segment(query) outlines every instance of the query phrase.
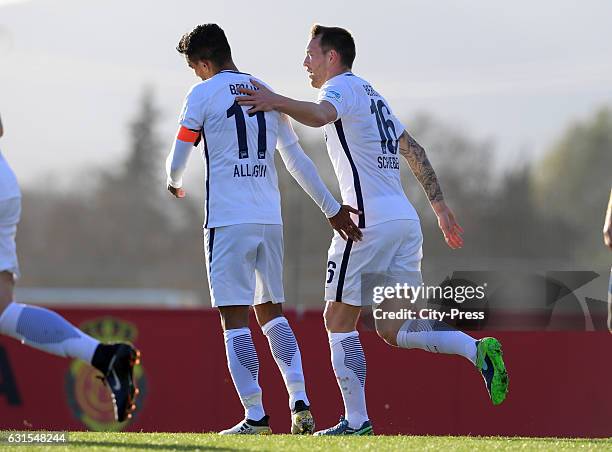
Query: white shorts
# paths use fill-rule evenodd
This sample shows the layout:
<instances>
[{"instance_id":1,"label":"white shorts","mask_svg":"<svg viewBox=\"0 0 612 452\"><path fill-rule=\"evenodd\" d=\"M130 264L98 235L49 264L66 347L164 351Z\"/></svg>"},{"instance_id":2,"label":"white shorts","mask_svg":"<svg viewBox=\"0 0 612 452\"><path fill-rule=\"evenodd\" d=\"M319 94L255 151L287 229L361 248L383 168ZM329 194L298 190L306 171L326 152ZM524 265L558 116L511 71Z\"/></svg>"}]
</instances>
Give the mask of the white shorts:
<instances>
[{"instance_id":1,"label":"white shorts","mask_svg":"<svg viewBox=\"0 0 612 452\"><path fill-rule=\"evenodd\" d=\"M282 225L268 224L238 224L226 226L204 229L206 263L212 307L259 304L268 302L279 303L284 302L283 277L283 232Z\"/></svg>"},{"instance_id":2,"label":"white shorts","mask_svg":"<svg viewBox=\"0 0 612 452\"><path fill-rule=\"evenodd\" d=\"M13 273L14 278L19 278L19 269L18 260L16 252L16 247L15 238L21 211L21 197L15 197L10 199L0 200L0 272L7 271Z\"/></svg>"},{"instance_id":3,"label":"white shorts","mask_svg":"<svg viewBox=\"0 0 612 452\"><path fill-rule=\"evenodd\" d=\"M325 289L325 300L341 302L355 306L368 306L372 304L372 298L362 296L361 284L363 275L373 273L382 273L390 275L408 275L409 281L400 281L416 286L421 285L422 235L419 220L393 220L362 229L363 237L361 242L346 241L335 231L328 253L327 274Z\"/></svg>"}]
</instances>

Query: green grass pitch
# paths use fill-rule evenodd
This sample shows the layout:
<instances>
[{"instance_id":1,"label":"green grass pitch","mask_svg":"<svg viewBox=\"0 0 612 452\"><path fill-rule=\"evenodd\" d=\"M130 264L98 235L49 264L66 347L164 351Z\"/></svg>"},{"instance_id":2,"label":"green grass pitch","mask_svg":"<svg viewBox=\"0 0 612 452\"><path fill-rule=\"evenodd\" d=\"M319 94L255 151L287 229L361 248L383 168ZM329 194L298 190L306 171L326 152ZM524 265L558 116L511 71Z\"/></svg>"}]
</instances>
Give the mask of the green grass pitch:
<instances>
[{"instance_id":1,"label":"green grass pitch","mask_svg":"<svg viewBox=\"0 0 612 452\"><path fill-rule=\"evenodd\" d=\"M0 444L0 450L28 451L33 450L47 450L53 452L82 450L95 451L112 451L139 450L160 451L164 450L187 451L195 450L208 451L323 451L327 452L340 451L406 451L410 450L427 451L450 450L456 451L505 450L540 451L589 450L612 450L612 439L515 438L489 437L391 436L349 437L322 437L281 435L261 436L221 436L209 433L204 434L150 433L110 433L72 432L68 434L68 443L61 445L44 445L38 444L11 446L6 443Z\"/></svg>"}]
</instances>

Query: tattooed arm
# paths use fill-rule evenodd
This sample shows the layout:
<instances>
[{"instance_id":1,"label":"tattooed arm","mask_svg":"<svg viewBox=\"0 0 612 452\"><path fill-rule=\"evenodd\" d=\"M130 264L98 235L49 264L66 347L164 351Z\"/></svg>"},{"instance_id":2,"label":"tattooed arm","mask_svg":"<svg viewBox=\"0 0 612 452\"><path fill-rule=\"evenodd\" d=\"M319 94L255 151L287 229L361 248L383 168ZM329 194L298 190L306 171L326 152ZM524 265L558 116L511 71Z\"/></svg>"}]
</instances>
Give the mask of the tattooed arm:
<instances>
[{"instance_id":1,"label":"tattooed arm","mask_svg":"<svg viewBox=\"0 0 612 452\"><path fill-rule=\"evenodd\" d=\"M411 170L423 188L438 219L438 224L444 235L446 241L449 246L454 249L459 248L463 245L463 240L460 234L464 231L456 221L453 212L445 204L442 190L439 183L435 172L428 159L424 148L405 130L399 138L399 149L400 153L406 160Z\"/></svg>"},{"instance_id":2,"label":"tattooed arm","mask_svg":"<svg viewBox=\"0 0 612 452\"><path fill-rule=\"evenodd\" d=\"M400 153L406 160L411 170L423 188L432 206L435 202L444 201L443 193L434 170L430 163L423 147L405 130L399 138L399 147Z\"/></svg>"}]
</instances>

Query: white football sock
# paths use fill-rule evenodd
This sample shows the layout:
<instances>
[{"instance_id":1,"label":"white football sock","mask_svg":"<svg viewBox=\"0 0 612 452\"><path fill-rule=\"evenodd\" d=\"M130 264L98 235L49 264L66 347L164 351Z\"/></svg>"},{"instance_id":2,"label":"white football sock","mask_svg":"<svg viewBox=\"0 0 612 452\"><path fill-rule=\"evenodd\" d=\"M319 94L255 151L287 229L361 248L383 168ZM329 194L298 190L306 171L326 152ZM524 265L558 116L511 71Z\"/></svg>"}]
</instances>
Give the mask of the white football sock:
<instances>
[{"instance_id":1,"label":"white football sock","mask_svg":"<svg viewBox=\"0 0 612 452\"><path fill-rule=\"evenodd\" d=\"M262 392L258 382L259 363L256 351L252 340L251 333L249 328L244 328L225 330L224 335L228 367L233 381L242 403L245 410L245 415L246 419L259 420L266 416L262 402Z\"/></svg>"},{"instance_id":2,"label":"white football sock","mask_svg":"<svg viewBox=\"0 0 612 452\"><path fill-rule=\"evenodd\" d=\"M398 347L409 349L417 348L431 352L436 353L454 354L463 356L475 364L476 360L476 340L463 332L454 329L450 326L440 321L428 320L408 320L401 327L397 335L397 341Z\"/></svg>"},{"instance_id":3,"label":"white football sock","mask_svg":"<svg viewBox=\"0 0 612 452\"><path fill-rule=\"evenodd\" d=\"M7 335L16 339L27 345L58 356L76 358L90 363L96 348L100 342L79 330L58 314L45 308L12 302L5 309L0 316L0 333Z\"/></svg>"},{"instance_id":4,"label":"white football sock","mask_svg":"<svg viewBox=\"0 0 612 452\"><path fill-rule=\"evenodd\" d=\"M293 409L296 401L301 400L307 405L310 405L305 390L305 384L299 347L294 334L287 320L284 316L280 316L273 319L261 327L263 333L267 336L272 354L283 377L289 396L289 403L290 409Z\"/></svg>"},{"instance_id":5,"label":"white football sock","mask_svg":"<svg viewBox=\"0 0 612 452\"><path fill-rule=\"evenodd\" d=\"M345 333L328 333L330 345L332 364L342 395L345 407L345 419L349 422L349 427L357 429L366 421L369 419L367 413L365 395L366 361L357 331Z\"/></svg>"}]
</instances>

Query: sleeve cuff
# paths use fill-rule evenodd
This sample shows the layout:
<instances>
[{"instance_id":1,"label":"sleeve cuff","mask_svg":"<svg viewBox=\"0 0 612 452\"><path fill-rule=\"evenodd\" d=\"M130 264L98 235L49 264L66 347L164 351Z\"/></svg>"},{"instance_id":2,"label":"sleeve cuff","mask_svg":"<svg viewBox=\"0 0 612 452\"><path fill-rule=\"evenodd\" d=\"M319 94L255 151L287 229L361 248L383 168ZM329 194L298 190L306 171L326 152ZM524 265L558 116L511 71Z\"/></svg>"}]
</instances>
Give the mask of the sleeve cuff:
<instances>
[{"instance_id":1,"label":"sleeve cuff","mask_svg":"<svg viewBox=\"0 0 612 452\"><path fill-rule=\"evenodd\" d=\"M341 208L341 204L336 201L335 200L335 205L331 207L330 208L327 212L324 212L324 213L328 219L333 217L339 213Z\"/></svg>"},{"instance_id":2,"label":"sleeve cuff","mask_svg":"<svg viewBox=\"0 0 612 452\"><path fill-rule=\"evenodd\" d=\"M167 186L170 186L177 189L180 188L182 188L182 181L176 182L169 178L167 178Z\"/></svg>"}]
</instances>

